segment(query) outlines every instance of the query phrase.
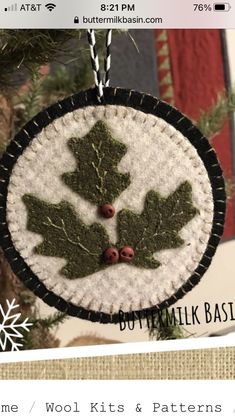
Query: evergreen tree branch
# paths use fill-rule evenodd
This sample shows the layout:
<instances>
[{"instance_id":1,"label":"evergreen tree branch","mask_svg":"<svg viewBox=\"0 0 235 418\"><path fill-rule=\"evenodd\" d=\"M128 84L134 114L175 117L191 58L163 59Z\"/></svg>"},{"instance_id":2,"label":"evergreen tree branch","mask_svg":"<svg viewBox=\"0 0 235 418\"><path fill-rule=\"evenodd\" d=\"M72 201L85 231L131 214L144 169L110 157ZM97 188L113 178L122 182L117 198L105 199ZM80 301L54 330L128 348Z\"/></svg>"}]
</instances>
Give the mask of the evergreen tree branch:
<instances>
[{"instance_id":1,"label":"evergreen tree branch","mask_svg":"<svg viewBox=\"0 0 235 418\"><path fill-rule=\"evenodd\" d=\"M10 85L14 84L12 80L12 74L17 71L22 70L26 70L33 74L36 65L39 66L50 62L60 60L63 55L63 60L70 58L79 59L79 51L86 51L87 57L89 54L89 47L86 41L86 30L14 30L0 30L0 52L1 56L0 65L0 87L8 90ZM105 30L97 30L96 35L98 44L102 42L102 47L104 47ZM74 44L73 48L68 48L68 41L74 40Z\"/></svg>"},{"instance_id":2,"label":"evergreen tree branch","mask_svg":"<svg viewBox=\"0 0 235 418\"><path fill-rule=\"evenodd\" d=\"M42 92L44 96L48 98L52 101L53 96L62 97L72 94L79 92L77 91L88 89L93 83L93 75L90 68L89 61L83 57L83 58L80 62L75 64L71 70L65 65L58 65L54 73L47 76L44 80L42 84Z\"/></svg>"},{"instance_id":3,"label":"evergreen tree branch","mask_svg":"<svg viewBox=\"0 0 235 418\"><path fill-rule=\"evenodd\" d=\"M33 324L33 327L40 325L41 326L44 328L46 328L48 331L55 327L64 323L67 318L67 316L65 313L61 312L56 312L56 313L45 318L33 318L35 319L30 318L30 322Z\"/></svg>"},{"instance_id":4,"label":"evergreen tree branch","mask_svg":"<svg viewBox=\"0 0 235 418\"><path fill-rule=\"evenodd\" d=\"M37 114L41 109L41 103L40 103L42 92L42 76L41 76L39 71L39 67L36 67L34 73L32 77L31 84L29 85L29 89L23 96L21 103L23 107L22 117L20 121L19 125L17 128L19 129Z\"/></svg>"},{"instance_id":5,"label":"evergreen tree branch","mask_svg":"<svg viewBox=\"0 0 235 418\"><path fill-rule=\"evenodd\" d=\"M59 345L59 341L52 333L53 329L64 323L67 318L67 314L60 312L56 312L56 313L45 318L40 318L36 308L35 309L34 314L30 318L30 322L33 324L29 332L23 332L23 338L22 340L23 346L20 350L25 350L41 348L47 348L56 347Z\"/></svg>"},{"instance_id":6,"label":"evergreen tree branch","mask_svg":"<svg viewBox=\"0 0 235 418\"><path fill-rule=\"evenodd\" d=\"M197 121L197 126L207 138L211 139L222 130L229 113L235 113L235 91L233 90L226 94L225 92L219 93L216 101L211 108L207 111L202 112L198 122Z\"/></svg>"},{"instance_id":7,"label":"evergreen tree branch","mask_svg":"<svg viewBox=\"0 0 235 418\"><path fill-rule=\"evenodd\" d=\"M176 320L172 322L168 319L170 318L169 311L165 309L161 311L159 315L155 315L153 318L154 320L152 326L149 330L149 334L150 338L158 341L159 340L169 340L185 338L185 334L184 329L180 326Z\"/></svg>"}]
</instances>

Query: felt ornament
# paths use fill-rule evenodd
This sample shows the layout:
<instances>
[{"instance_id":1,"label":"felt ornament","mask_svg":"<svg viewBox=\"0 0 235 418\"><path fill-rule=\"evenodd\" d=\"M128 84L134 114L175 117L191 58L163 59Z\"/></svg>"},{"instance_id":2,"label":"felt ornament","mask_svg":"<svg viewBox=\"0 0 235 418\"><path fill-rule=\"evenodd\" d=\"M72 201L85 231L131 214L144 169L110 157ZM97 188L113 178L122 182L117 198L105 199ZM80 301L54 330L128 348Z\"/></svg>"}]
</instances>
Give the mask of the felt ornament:
<instances>
[{"instance_id":1,"label":"felt ornament","mask_svg":"<svg viewBox=\"0 0 235 418\"><path fill-rule=\"evenodd\" d=\"M104 86L100 75L93 31L89 31L88 35L96 84L95 88L69 97L36 115L13 139L2 159L0 187L1 245L13 270L32 291L50 305L71 315L103 323L118 322L120 309L126 314L133 312L142 315L157 311L174 303L197 284L209 266L222 234L225 215L225 193L223 176L215 153L208 141L190 120L173 107L152 96L130 90L108 87L109 77L111 30L107 37L106 77Z\"/></svg>"}]
</instances>

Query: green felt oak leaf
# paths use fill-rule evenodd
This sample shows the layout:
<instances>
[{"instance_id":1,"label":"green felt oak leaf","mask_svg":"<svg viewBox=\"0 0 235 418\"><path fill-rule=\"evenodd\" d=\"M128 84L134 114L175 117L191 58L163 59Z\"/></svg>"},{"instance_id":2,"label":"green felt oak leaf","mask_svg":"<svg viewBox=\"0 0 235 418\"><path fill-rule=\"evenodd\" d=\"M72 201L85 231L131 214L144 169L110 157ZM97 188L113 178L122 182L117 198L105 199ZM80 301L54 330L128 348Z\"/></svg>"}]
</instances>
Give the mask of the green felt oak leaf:
<instances>
[{"instance_id":1,"label":"green felt oak leaf","mask_svg":"<svg viewBox=\"0 0 235 418\"><path fill-rule=\"evenodd\" d=\"M96 272L101 269L106 267L103 263L102 258L102 254L105 249L110 246L109 238L103 226L97 223L88 226L83 223L70 204L64 201L58 204L50 204L30 194L23 196L23 201L27 207L28 215L27 228L29 231L37 233L43 236L43 241L34 248L34 253L41 255L64 258L67 262L60 272L69 279L80 278Z\"/></svg>"},{"instance_id":2,"label":"green felt oak leaf","mask_svg":"<svg viewBox=\"0 0 235 418\"><path fill-rule=\"evenodd\" d=\"M135 257L132 263L138 266L146 268L156 268L161 264L152 255L160 250L171 249L181 246L184 242L178 234L181 229L199 212L192 204L192 194L191 186L188 182L184 182L168 198L162 198L154 191L149 191L146 196L143 210L141 214L137 214L129 210L124 209L118 213L118 217L117 224L119 241L117 245L119 247L128 245L135 249Z\"/></svg>"},{"instance_id":3,"label":"green felt oak leaf","mask_svg":"<svg viewBox=\"0 0 235 418\"><path fill-rule=\"evenodd\" d=\"M69 279L81 278L94 273L108 267L103 260L103 254L106 249L112 246L105 229L101 224L95 223L89 226L83 223L71 205L66 200L58 204L50 204L30 194L22 196L28 212L27 230L40 234L43 238L42 242L34 248L34 253L45 256L59 257L66 260L66 264L60 272ZM141 267L155 269L161 264L154 258L154 254L160 250L177 248L185 243L179 235L180 230L199 212L192 204L192 191L191 186L188 182L184 182L170 195L166 198L162 198L159 194L152 190L147 193L142 213L138 214L126 209L119 212L117 216L117 226L118 238L117 249L126 246L130 246L136 251L132 264Z\"/></svg>"},{"instance_id":4,"label":"green felt oak leaf","mask_svg":"<svg viewBox=\"0 0 235 418\"><path fill-rule=\"evenodd\" d=\"M112 203L130 183L130 173L119 173L117 170L117 165L120 161L127 151L127 147L113 138L111 133L106 124L99 120L84 138L72 138L68 141L68 145L77 160L77 167L75 171L63 174L62 178L66 185L92 203L96 205L102 205L106 203Z\"/></svg>"}]
</instances>

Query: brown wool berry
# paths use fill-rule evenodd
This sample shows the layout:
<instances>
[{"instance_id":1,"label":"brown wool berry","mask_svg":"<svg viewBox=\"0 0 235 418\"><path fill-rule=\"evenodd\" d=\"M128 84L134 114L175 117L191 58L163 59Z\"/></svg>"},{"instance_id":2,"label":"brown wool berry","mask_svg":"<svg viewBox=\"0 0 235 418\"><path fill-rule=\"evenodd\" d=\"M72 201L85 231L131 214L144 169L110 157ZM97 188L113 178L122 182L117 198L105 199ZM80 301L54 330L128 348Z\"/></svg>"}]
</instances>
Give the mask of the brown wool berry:
<instances>
[{"instance_id":1,"label":"brown wool berry","mask_svg":"<svg viewBox=\"0 0 235 418\"><path fill-rule=\"evenodd\" d=\"M112 218L114 216L115 212L115 208L110 204L105 204L101 206L100 205L99 210L100 214L105 218Z\"/></svg>"},{"instance_id":2,"label":"brown wool berry","mask_svg":"<svg viewBox=\"0 0 235 418\"><path fill-rule=\"evenodd\" d=\"M133 261L135 254L134 250L133 248L128 246L123 246L125 247L121 248L119 252L120 260L125 262L129 262Z\"/></svg>"},{"instance_id":3,"label":"brown wool berry","mask_svg":"<svg viewBox=\"0 0 235 418\"><path fill-rule=\"evenodd\" d=\"M118 262L119 258L119 253L117 248L115 247L109 247L111 248L107 248L104 253L104 259L107 264L113 264L117 262Z\"/></svg>"}]
</instances>

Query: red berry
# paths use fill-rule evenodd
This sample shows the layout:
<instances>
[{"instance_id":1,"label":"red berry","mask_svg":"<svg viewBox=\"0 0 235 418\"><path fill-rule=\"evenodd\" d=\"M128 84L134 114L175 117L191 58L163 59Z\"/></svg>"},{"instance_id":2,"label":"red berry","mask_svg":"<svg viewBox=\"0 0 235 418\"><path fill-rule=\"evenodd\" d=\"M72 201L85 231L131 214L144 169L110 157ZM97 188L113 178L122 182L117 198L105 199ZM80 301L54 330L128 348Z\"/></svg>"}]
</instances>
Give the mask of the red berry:
<instances>
[{"instance_id":1,"label":"red berry","mask_svg":"<svg viewBox=\"0 0 235 418\"><path fill-rule=\"evenodd\" d=\"M111 248L107 248L104 252L104 259L107 264L113 264L117 262L118 262L119 258L119 253L117 248L115 247L109 247Z\"/></svg>"},{"instance_id":2,"label":"red berry","mask_svg":"<svg viewBox=\"0 0 235 418\"><path fill-rule=\"evenodd\" d=\"M115 212L115 208L110 204L105 204L99 207L99 211L102 216L106 218L112 218L114 216Z\"/></svg>"},{"instance_id":3,"label":"red berry","mask_svg":"<svg viewBox=\"0 0 235 418\"><path fill-rule=\"evenodd\" d=\"M132 247L127 246L123 246L125 247L121 248L119 252L120 260L125 262L129 262L133 261L135 254L135 253Z\"/></svg>"}]
</instances>

